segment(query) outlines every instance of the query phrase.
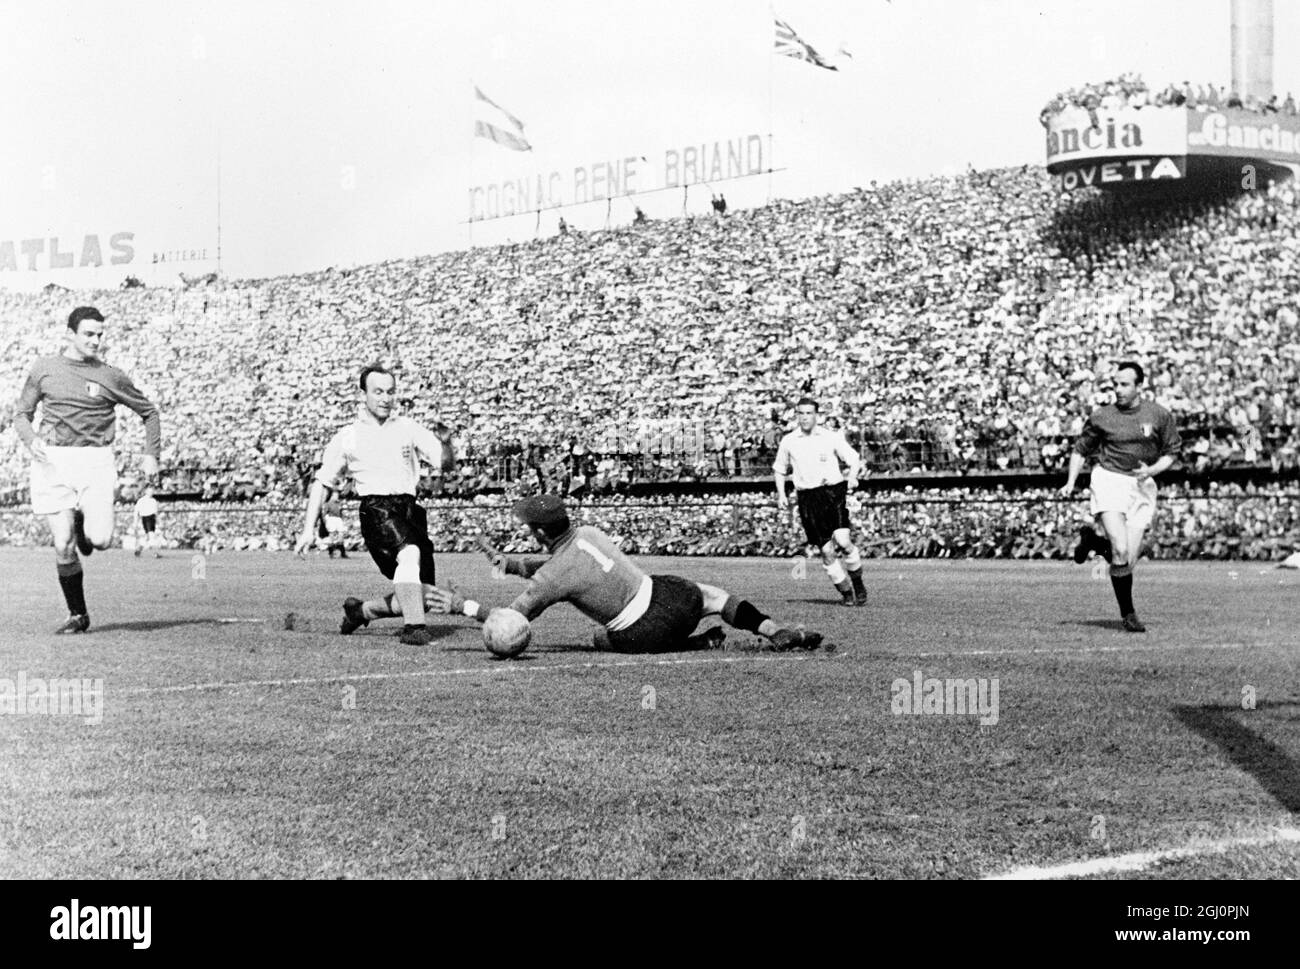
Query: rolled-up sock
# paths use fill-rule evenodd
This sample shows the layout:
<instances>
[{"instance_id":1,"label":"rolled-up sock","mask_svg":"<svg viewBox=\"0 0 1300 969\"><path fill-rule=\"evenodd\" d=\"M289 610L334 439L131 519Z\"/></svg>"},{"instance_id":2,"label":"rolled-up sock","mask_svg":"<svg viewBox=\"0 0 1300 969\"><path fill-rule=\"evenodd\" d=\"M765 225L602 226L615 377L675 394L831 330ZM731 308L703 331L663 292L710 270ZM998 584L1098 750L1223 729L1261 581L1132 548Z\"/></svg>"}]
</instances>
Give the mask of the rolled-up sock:
<instances>
[{"instance_id":1,"label":"rolled-up sock","mask_svg":"<svg viewBox=\"0 0 1300 969\"><path fill-rule=\"evenodd\" d=\"M83 571L79 558L70 563L57 563L56 567L59 580L70 615L85 615L88 611L85 601L83 583Z\"/></svg>"}]
</instances>

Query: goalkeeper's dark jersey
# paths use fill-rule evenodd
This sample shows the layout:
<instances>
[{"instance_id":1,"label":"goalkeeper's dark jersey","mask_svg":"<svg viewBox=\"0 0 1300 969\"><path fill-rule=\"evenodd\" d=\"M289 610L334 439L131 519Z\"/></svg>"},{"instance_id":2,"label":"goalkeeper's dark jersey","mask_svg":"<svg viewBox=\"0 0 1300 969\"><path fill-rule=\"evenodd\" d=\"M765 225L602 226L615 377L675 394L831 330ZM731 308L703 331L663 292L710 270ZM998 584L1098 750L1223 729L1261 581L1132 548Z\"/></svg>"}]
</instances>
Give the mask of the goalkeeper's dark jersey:
<instances>
[{"instance_id":1,"label":"goalkeeper's dark jersey","mask_svg":"<svg viewBox=\"0 0 1300 969\"><path fill-rule=\"evenodd\" d=\"M619 616L637 595L647 577L601 530L590 526L581 526L571 530L555 547L549 559L507 560L506 572L531 577L529 587L509 606L532 620L556 602L569 602L594 621L606 625Z\"/></svg>"}]
</instances>

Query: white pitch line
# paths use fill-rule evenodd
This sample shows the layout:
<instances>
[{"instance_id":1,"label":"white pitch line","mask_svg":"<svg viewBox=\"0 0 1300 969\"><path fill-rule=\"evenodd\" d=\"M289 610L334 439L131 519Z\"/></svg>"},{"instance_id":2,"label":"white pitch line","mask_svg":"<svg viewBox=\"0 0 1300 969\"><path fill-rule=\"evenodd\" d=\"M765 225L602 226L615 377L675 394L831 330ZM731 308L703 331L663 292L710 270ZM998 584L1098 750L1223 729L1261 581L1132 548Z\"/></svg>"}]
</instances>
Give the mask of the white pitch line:
<instances>
[{"instance_id":1,"label":"white pitch line","mask_svg":"<svg viewBox=\"0 0 1300 969\"><path fill-rule=\"evenodd\" d=\"M1166 644L1143 645L1137 644L1121 646L1061 647L1018 649L955 650L938 652L900 654L900 657L928 658L950 656L1026 655L1111 653L1138 652L1155 650L1164 651L1198 649L1224 650L1250 648L1244 643L1190 644ZM1286 644L1255 644L1255 648L1281 648Z\"/></svg>"},{"instance_id":2,"label":"white pitch line","mask_svg":"<svg viewBox=\"0 0 1300 969\"><path fill-rule=\"evenodd\" d=\"M1186 846L1159 851L1139 852L1044 867L1028 866L1000 874L984 876L983 880L1044 880L1093 875L1115 872L1133 872L1140 871L1158 862L1192 857L1244 847L1258 847L1285 842L1300 842L1300 828L1279 828L1264 836L1245 837L1204 842L1194 842Z\"/></svg>"},{"instance_id":3,"label":"white pitch line","mask_svg":"<svg viewBox=\"0 0 1300 969\"><path fill-rule=\"evenodd\" d=\"M526 673L562 670L604 669L626 667L726 664L746 662L756 663L779 662L802 658L798 656L776 657L714 657L698 659L653 660L549 664L538 666L514 663L480 667L443 670L426 670L395 673L345 674L319 677L217 682L138 688L122 691L126 695L143 695L207 691L253 687L278 687L356 681L504 674L515 675Z\"/></svg>"}]
</instances>

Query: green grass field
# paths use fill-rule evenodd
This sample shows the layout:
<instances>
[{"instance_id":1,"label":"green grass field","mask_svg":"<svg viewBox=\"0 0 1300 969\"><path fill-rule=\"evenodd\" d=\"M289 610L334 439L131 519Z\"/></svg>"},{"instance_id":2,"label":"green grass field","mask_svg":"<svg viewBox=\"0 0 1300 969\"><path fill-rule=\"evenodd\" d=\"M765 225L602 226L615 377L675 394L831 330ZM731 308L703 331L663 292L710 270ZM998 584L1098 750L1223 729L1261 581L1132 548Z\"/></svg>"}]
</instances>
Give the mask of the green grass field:
<instances>
[{"instance_id":1,"label":"green grass field","mask_svg":"<svg viewBox=\"0 0 1300 969\"><path fill-rule=\"evenodd\" d=\"M866 568L873 601L865 610L841 609L819 567L802 572L786 560L657 558L645 564L742 592L766 612L826 633L835 651L783 655L750 650L637 657L590 652L590 622L560 606L534 624L534 645L516 662L492 659L468 620L448 622L431 648L400 646L392 620L341 638L336 631L343 596L385 591L368 557L334 560L256 553L135 559L123 551L99 552L86 563L92 634L65 638L49 634L63 616L50 549L0 549L5 600L0 677L103 679L102 718L30 713L0 715L0 875L37 878L384 877L853 877L976 878L1043 868L1046 875L1106 878L1300 877L1300 574L1249 563L1143 564L1135 588L1147 635L1120 632L1108 582L1084 568L1054 563L871 561ZM969 714L895 715L893 683L921 676L997 681L997 723ZM520 585L491 579L482 557L440 556L439 572L477 599L504 605ZM729 647L755 644L749 634L731 631Z\"/></svg>"}]
</instances>

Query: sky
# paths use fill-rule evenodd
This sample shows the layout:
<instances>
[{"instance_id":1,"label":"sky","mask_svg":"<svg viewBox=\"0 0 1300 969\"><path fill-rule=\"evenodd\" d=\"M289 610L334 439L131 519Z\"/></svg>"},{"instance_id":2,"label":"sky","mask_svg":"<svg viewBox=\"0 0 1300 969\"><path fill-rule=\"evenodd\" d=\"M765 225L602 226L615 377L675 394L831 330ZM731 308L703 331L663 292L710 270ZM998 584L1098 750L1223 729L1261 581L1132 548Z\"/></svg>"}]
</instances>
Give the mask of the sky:
<instances>
[{"instance_id":1,"label":"sky","mask_svg":"<svg viewBox=\"0 0 1300 969\"><path fill-rule=\"evenodd\" d=\"M0 239L18 248L18 271L0 269L0 286L117 286L128 273L157 285L218 268L228 277L254 278L362 264L553 234L560 216L583 230L628 223L635 203L654 219L708 210L712 190L723 192L732 208L840 192L880 181L1044 161L1040 109L1062 89L1139 70L1149 82L1230 80L1229 0L808 0L775 4L750 0L476 0L472 2L302 0L127 2L0 0ZM564 203L580 197L574 173L632 158L638 196L469 224L472 188L542 177ZM665 191L672 151L749 141L755 135L771 174ZM523 122L532 151L517 153L473 136L475 85ZM1276 90L1300 92L1300 3L1279 2L1274 12ZM834 72L773 54L773 12L840 69ZM27 271L21 240L45 239L36 272Z\"/></svg>"}]
</instances>

